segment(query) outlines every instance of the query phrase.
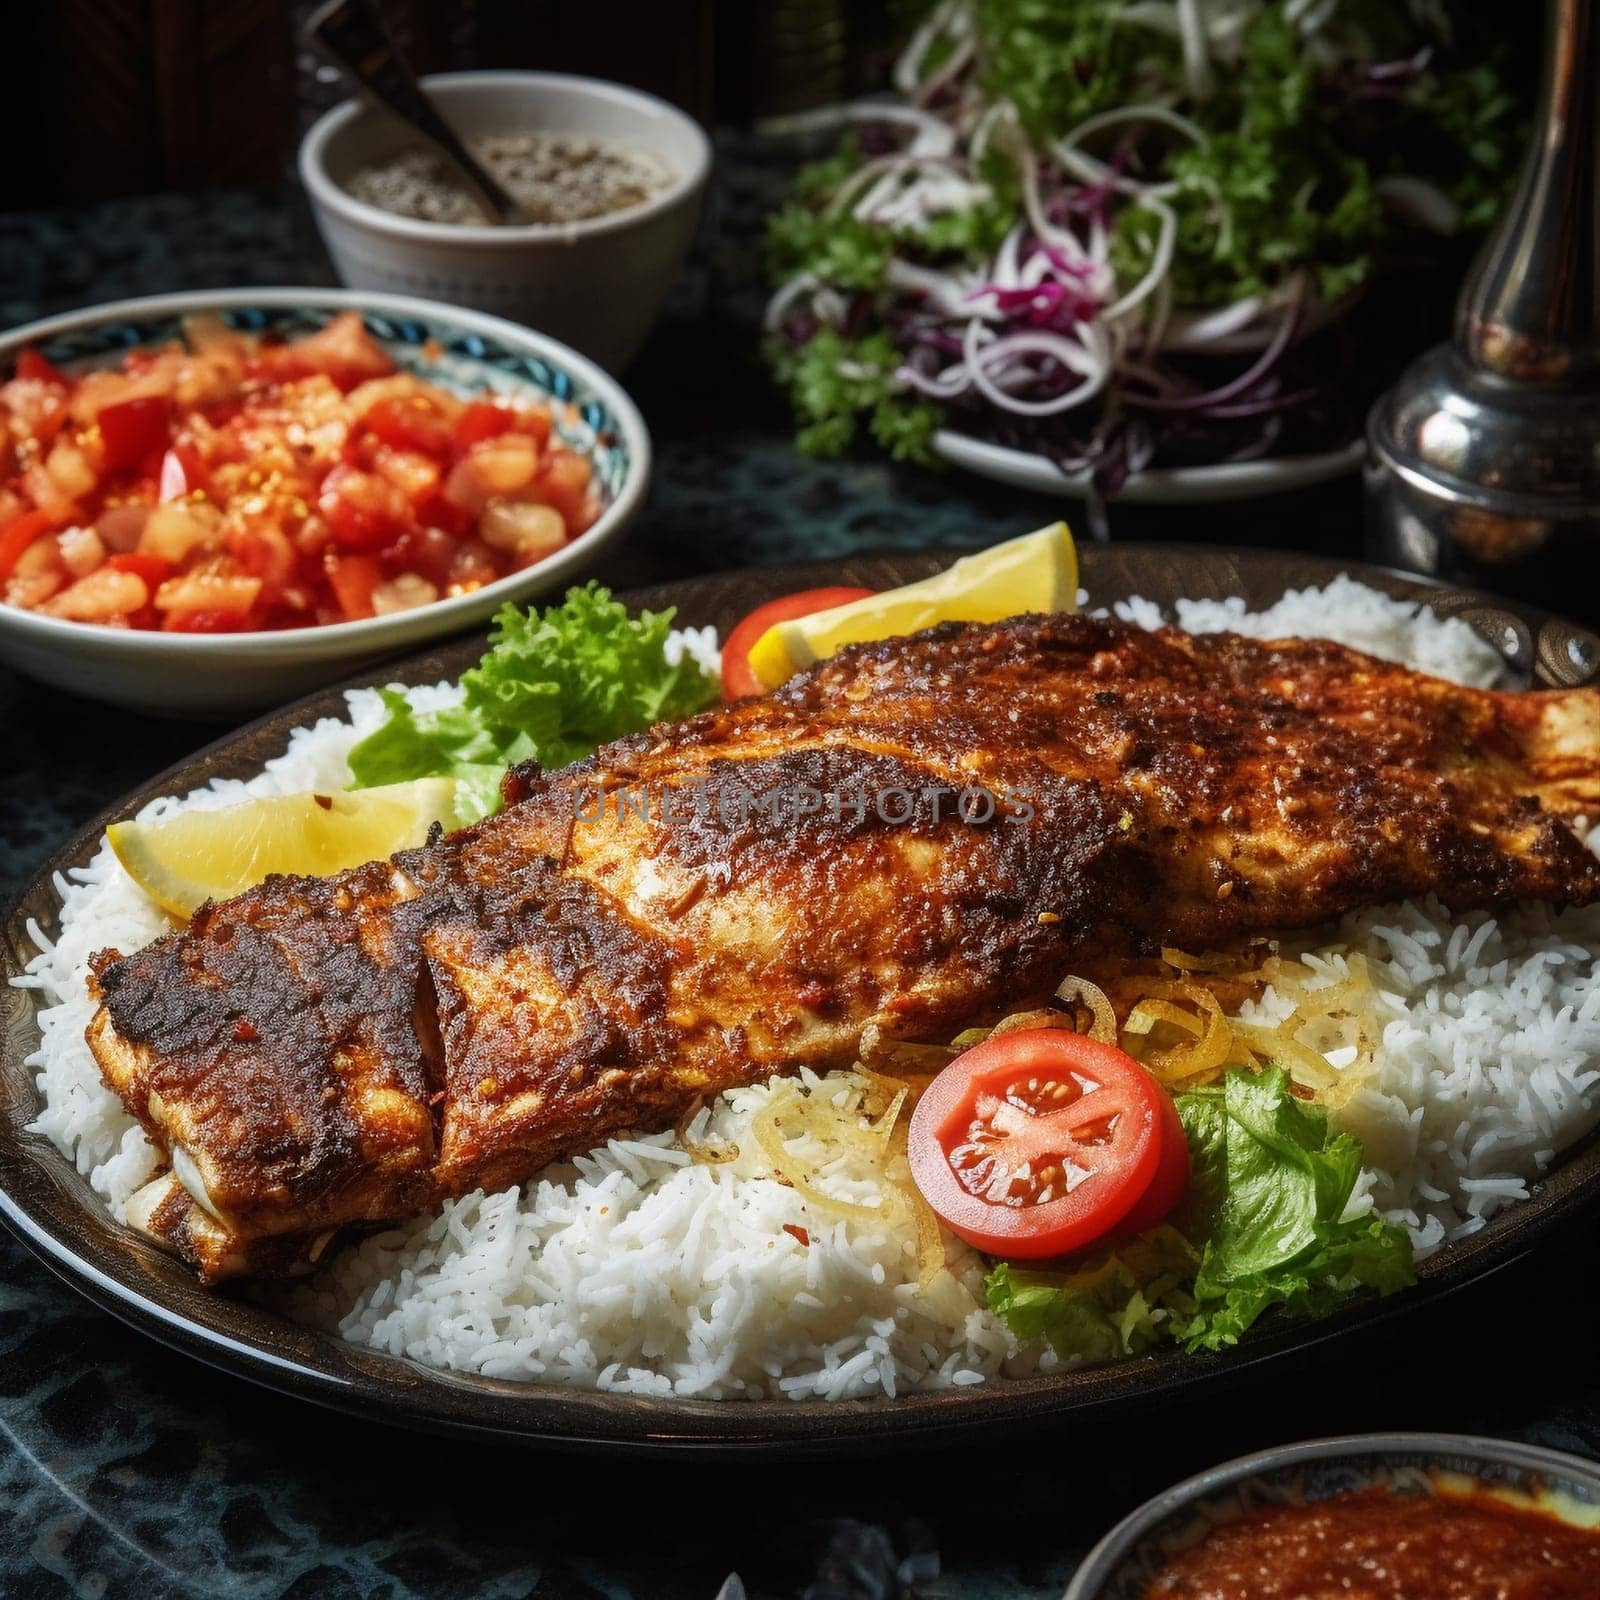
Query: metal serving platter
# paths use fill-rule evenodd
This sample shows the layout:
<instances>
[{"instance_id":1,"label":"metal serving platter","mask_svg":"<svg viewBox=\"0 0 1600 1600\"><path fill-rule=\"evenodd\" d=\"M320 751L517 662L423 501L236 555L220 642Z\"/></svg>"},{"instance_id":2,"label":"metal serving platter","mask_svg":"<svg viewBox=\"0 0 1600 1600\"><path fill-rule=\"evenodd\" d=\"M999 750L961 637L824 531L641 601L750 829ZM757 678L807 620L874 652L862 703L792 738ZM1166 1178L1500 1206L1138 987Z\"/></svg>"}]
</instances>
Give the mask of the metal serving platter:
<instances>
[{"instance_id":1,"label":"metal serving platter","mask_svg":"<svg viewBox=\"0 0 1600 1600\"><path fill-rule=\"evenodd\" d=\"M1422 1264L1417 1287L1387 1299L1359 1301L1322 1323L1268 1327L1222 1355L1196 1357L1169 1351L1059 1375L861 1401L706 1401L645 1398L449 1374L365 1350L291 1323L237 1293L204 1290L181 1264L114 1223L88 1185L43 1138L25 1132L39 1105L25 1057L37 1044L36 992L0 986L0 1217L69 1284L133 1326L200 1360L298 1398L419 1428L594 1451L676 1450L817 1456L928 1445L976 1428L1016 1428L1150 1407L1166 1396L1222 1386L1268 1364L1290 1365L1315 1347L1379 1323L1391 1323L1520 1257L1600 1198L1600 1141L1592 1138L1568 1151L1530 1199ZM1527 685L1568 685L1584 681L1600 657L1600 639L1574 624L1476 592L1446 589L1391 572L1315 557L1158 544L1084 549L1083 581L1096 605L1138 593L1167 605L1178 597L1242 596L1253 609L1345 571L1395 595L1424 599L1441 613L1463 616L1498 646ZM92 822L45 863L4 919L0 958L6 978L21 970L33 952L27 922L53 933L57 909L53 875L90 859L108 822L131 815L152 796L195 788L215 776L248 777L284 747L290 728L344 711L340 690L327 690L263 718L163 773ZM636 605L676 605L681 622L725 627L766 599L803 587L837 582L882 588L927 575L949 563L954 554L925 553L753 570L643 590L626 597ZM484 640L471 637L368 673L357 683L423 683L456 676L480 656Z\"/></svg>"}]
</instances>

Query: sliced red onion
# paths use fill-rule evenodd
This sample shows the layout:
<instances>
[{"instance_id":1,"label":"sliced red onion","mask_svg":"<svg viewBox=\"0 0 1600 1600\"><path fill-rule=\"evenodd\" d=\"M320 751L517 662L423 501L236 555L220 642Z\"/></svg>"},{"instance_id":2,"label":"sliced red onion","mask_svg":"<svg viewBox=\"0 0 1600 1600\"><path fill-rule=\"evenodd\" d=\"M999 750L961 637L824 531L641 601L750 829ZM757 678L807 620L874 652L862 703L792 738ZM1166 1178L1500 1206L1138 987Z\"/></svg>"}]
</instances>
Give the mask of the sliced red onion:
<instances>
[{"instance_id":1,"label":"sliced red onion","mask_svg":"<svg viewBox=\"0 0 1600 1600\"><path fill-rule=\"evenodd\" d=\"M922 331L917 335L919 344L941 354L959 356L962 352L962 340L945 329L931 328Z\"/></svg>"},{"instance_id":2,"label":"sliced red onion","mask_svg":"<svg viewBox=\"0 0 1600 1600\"><path fill-rule=\"evenodd\" d=\"M1187 350L1202 349L1239 332L1256 321L1267 306L1261 296L1250 296L1212 312L1175 318L1173 327L1162 341L1163 348L1171 350Z\"/></svg>"},{"instance_id":3,"label":"sliced red onion","mask_svg":"<svg viewBox=\"0 0 1600 1600\"><path fill-rule=\"evenodd\" d=\"M1380 178L1375 185L1375 191L1384 202L1408 221L1442 235L1454 234L1460 223L1460 207L1432 182L1405 175L1394 175Z\"/></svg>"},{"instance_id":4,"label":"sliced red onion","mask_svg":"<svg viewBox=\"0 0 1600 1600\"><path fill-rule=\"evenodd\" d=\"M972 299L983 292L983 286L949 272L923 266L894 256L888 264L884 280L891 286L921 294L941 312L952 317L965 318L974 314Z\"/></svg>"},{"instance_id":5,"label":"sliced red onion","mask_svg":"<svg viewBox=\"0 0 1600 1600\"><path fill-rule=\"evenodd\" d=\"M1019 280L1019 249L1024 230L1023 224L1018 223L1003 239L990 273L991 278L995 285L1007 288L1016 287Z\"/></svg>"},{"instance_id":6,"label":"sliced red onion","mask_svg":"<svg viewBox=\"0 0 1600 1600\"><path fill-rule=\"evenodd\" d=\"M927 107L947 86L956 81L976 57L976 42L970 35L955 46L945 63L917 88L911 97L918 106Z\"/></svg>"},{"instance_id":7,"label":"sliced red onion","mask_svg":"<svg viewBox=\"0 0 1600 1600\"><path fill-rule=\"evenodd\" d=\"M1081 292L1077 286L1063 283L1057 279L1047 279L1033 286L1006 290L993 285L974 290L968 299L988 298L1001 319L1019 318L1036 326L1063 332L1070 326L1094 319L1100 310L1098 300Z\"/></svg>"},{"instance_id":8,"label":"sliced red onion","mask_svg":"<svg viewBox=\"0 0 1600 1600\"><path fill-rule=\"evenodd\" d=\"M902 353L893 381L975 420L982 433L1063 459L1078 453L1102 490L1147 465L1159 440L1208 439L1214 426L1218 451L1239 440L1231 459L1248 460L1269 452L1284 434L1283 412L1311 397L1309 389L1286 393L1274 368L1319 311L1298 281L1281 318L1271 315L1277 295L1253 298L1197 316L1174 315L1171 271L1178 221L1167 199L1176 183L1142 183L1127 167L1134 148L1208 137L1201 126L1166 102L1124 106L1086 119L1051 146L1035 146L1024 134L1015 107L1002 101L985 108L971 85L976 49L972 0L940 0L895 67L896 81L913 105L863 101L788 123L794 127L872 121L911 129L905 148L863 162L827 202L904 231L967 201L968 175L998 141L1019 166L1023 212L985 269L944 270L896 252L886 272L887 295L842 296L808 273L782 284L767 307L766 326L782 333L828 321L830 300L842 310L839 327L876 315ZM1178 42L1188 92L1202 99L1259 0L1120 0L1117 22L1154 28ZM1162 365L1157 350L1220 352L1257 328L1265 348L1249 337L1248 369L1212 390L1185 394L1185 379ZM1154 214L1152 257L1138 280L1121 292L1109 261L1111 219L1129 202ZM1401 176L1379 185L1388 203L1437 227L1445 222L1438 192ZM1414 61L1350 66L1350 92L1397 92L1422 65ZM1333 0L1285 0L1284 8L1307 36L1326 24ZM1115 379L1128 409L1087 406ZM926 62L936 41L949 52L930 72ZM1141 125L1170 132L1139 135Z\"/></svg>"},{"instance_id":9,"label":"sliced red onion","mask_svg":"<svg viewBox=\"0 0 1600 1600\"><path fill-rule=\"evenodd\" d=\"M1423 45L1412 57L1369 65L1366 69L1367 77L1378 82L1403 81L1415 78L1427 69L1434 53L1432 45Z\"/></svg>"},{"instance_id":10,"label":"sliced red onion","mask_svg":"<svg viewBox=\"0 0 1600 1600\"><path fill-rule=\"evenodd\" d=\"M1192 100L1203 101L1209 98L1215 88L1211 66L1210 45L1205 19L1200 12L1200 0L1176 0L1176 12L1179 24L1186 84Z\"/></svg>"},{"instance_id":11,"label":"sliced red onion","mask_svg":"<svg viewBox=\"0 0 1600 1600\"><path fill-rule=\"evenodd\" d=\"M1052 144L1052 152L1061 165L1086 184L1131 196L1152 195L1159 198L1176 192L1178 185L1172 181L1147 183L1125 175L1119 162L1106 162L1081 148L1081 141L1110 127L1142 122L1161 124L1182 133L1197 144L1206 144L1208 137L1203 128L1189 118L1157 102L1108 110L1086 119Z\"/></svg>"},{"instance_id":12,"label":"sliced red onion","mask_svg":"<svg viewBox=\"0 0 1600 1600\"><path fill-rule=\"evenodd\" d=\"M1170 270L1176 242L1177 220L1172 210L1152 194L1144 194L1137 202L1157 214L1160 222L1160 229L1150 267L1134 287L1111 304L1103 314L1107 321L1125 314L1144 301L1166 277Z\"/></svg>"},{"instance_id":13,"label":"sliced red onion","mask_svg":"<svg viewBox=\"0 0 1600 1600\"><path fill-rule=\"evenodd\" d=\"M1088 260L1075 260L1068 257L1056 246L1046 243L1040 243L1038 249L1048 260L1057 273L1063 276L1086 280L1094 275L1094 263Z\"/></svg>"},{"instance_id":14,"label":"sliced red onion","mask_svg":"<svg viewBox=\"0 0 1600 1600\"><path fill-rule=\"evenodd\" d=\"M1091 351L1086 344L1044 330L1014 333L981 347L977 342L984 325L976 320L969 325L965 342L966 364L979 391L995 406L1019 416L1047 416L1076 407L1094 396L1106 385L1110 370L1109 349ZM1060 394L1040 400L1026 400L1002 389L988 370L1029 355L1049 356L1084 379L1081 383ZM1085 335L1098 335L1098 342L1104 346L1104 332L1086 326L1080 331Z\"/></svg>"},{"instance_id":15,"label":"sliced red onion","mask_svg":"<svg viewBox=\"0 0 1600 1600\"><path fill-rule=\"evenodd\" d=\"M917 170L926 165L948 162L948 157L930 156L906 152L879 157L865 163L845 178L828 200L826 209L830 212L843 211L861 190L885 175L902 173Z\"/></svg>"},{"instance_id":16,"label":"sliced red onion","mask_svg":"<svg viewBox=\"0 0 1600 1600\"><path fill-rule=\"evenodd\" d=\"M964 363L958 363L935 375L928 375L908 364L897 369L894 375L897 382L934 399L950 400L972 386L972 374Z\"/></svg>"},{"instance_id":17,"label":"sliced red onion","mask_svg":"<svg viewBox=\"0 0 1600 1600\"><path fill-rule=\"evenodd\" d=\"M974 171L978 168L996 131L1002 129L1013 139L1017 139L1019 131L1018 116L1014 104L1002 99L990 106L979 118L973 128L967 144L967 158Z\"/></svg>"},{"instance_id":18,"label":"sliced red onion","mask_svg":"<svg viewBox=\"0 0 1600 1600\"><path fill-rule=\"evenodd\" d=\"M959 19L964 25L963 32L970 31L970 21L961 0L943 0L916 29L892 67L892 77L895 87L908 99L914 99L920 84L921 67L931 47Z\"/></svg>"},{"instance_id":19,"label":"sliced red onion","mask_svg":"<svg viewBox=\"0 0 1600 1600\"><path fill-rule=\"evenodd\" d=\"M776 331L784 321L795 302L821 286L821 281L815 274L803 272L793 277L777 289L768 302L763 317L763 329L769 333Z\"/></svg>"},{"instance_id":20,"label":"sliced red onion","mask_svg":"<svg viewBox=\"0 0 1600 1600\"><path fill-rule=\"evenodd\" d=\"M903 154L930 157L949 157L956 145L956 130L934 114L896 101L865 98L810 110L763 119L757 126L759 132L775 135L786 135L828 131L859 122L899 123L913 130L912 141Z\"/></svg>"},{"instance_id":21,"label":"sliced red onion","mask_svg":"<svg viewBox=\"0 0 1600 1600\"><path fill-rule=\"evenodd\" d=\"M1024 208L1029 224L1040 241L1057 245L1070 257L1083 257L1085 252L1071 231L1052 222L1047 215L1041 196L1037 159L1030 147L1023 145L1019 151L1019 167Z\"/></svg>"},{"instance_id":22,"label":"sliced red onion","mask_svg":"<svg viewBox=\"0 0 1600 1600\"><path fill-rule=\"evenodd\" d=\"M1193 414L1206 420L1229 421L1284 412L1304 403L1315 396L1316 391L1309 386L1295 391L1231 403L1208 404Z\"/></svg>"},{"instance_id":23,"label":"sliced red onion","mask_svg":"<svg viewBox=\"0 0 1600 1600\"><path fill-rule=\"evenodd\" d=\"M1110 254L1110 235L1103 215L1095 214L1089 218L1090 236L1087 252L1089 260L1099 265L1107 264Z\"/></svg>"},{"instance_id":24,"label":"sliced red onion","mask_svg":"<svg viewBox=\"0 0 1600 1600\"><path fill-rule=\"evenodd\" d=\"M1158 123L1182 133L1200 146L1208 142L1208 135L1199 123L1163 104L1152 101L1108 110L1090 116L1073 127L1059 142L1075 145L1109 127L1144 122Z\"/></svg>"},{"instance_id":25,"label":"sliced red onion","mask_svg":"<svg viewBox=\"0 0 1600 1600\"><path fill-rule=\"evenodd\" d=\"M1116 182L1121 170L1119 161L1115 159L1106 169L1106 176L1099 182L1082 182L1058 197L1058 202L1068 214L1104 219L1107 207L1117 192Z\"/></svg>"},{"instance_id":26,"label":"sliced red onion","mask_svg":"<svg viewBox=\"0 0 1600 1600\"><path fill-rule=\"evenodd\" d=\"M1268 346L1246 371L1218 388L1197 394L1177 396L1146 396L1129 393L1125 397L1127 404L1147 410L1161 410L1175 412L1207 412L1214 415L1222 415L1215 408L1247 392L1267 375L1288 347L1301 322L1303 295L1298 295L1287 308Z\"/></svg>"}]
</instances>

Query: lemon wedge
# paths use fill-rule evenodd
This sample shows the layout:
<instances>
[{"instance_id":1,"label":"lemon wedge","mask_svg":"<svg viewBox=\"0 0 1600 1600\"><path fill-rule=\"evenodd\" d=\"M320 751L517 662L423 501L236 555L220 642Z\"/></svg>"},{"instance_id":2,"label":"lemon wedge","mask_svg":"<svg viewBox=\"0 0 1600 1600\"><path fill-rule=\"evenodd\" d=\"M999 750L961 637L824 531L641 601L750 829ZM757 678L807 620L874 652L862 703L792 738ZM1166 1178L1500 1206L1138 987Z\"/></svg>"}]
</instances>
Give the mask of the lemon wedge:
<instances>
[{"instance_id":1,"label":"lemon wedge","mask_svg":"<svg viewBox=\"0 0 1600 1600\"><path fill-rule=\"evenodd\" d=\"M436 777L361 790L265 797L210 811L189 810L162 821L115 823L106 836L119 862L144 892L169 913L185 919L204 901L237 895L273 873L321 875L389 856L398 850L422 844L435 820L449 829L457 827L454 778Z\"/></svg>"},{"instance_id":2,"label":"lemon wedge","mask_svg":"<svg viewBox=\"0 0 1600 1600\"><path fill-rule=\"evenodd\" d=\"M1074 541L1065 522L1058 523L965 557L935 577L873 595L837 607L773 625L757 640L748 657L753 673L770 690L796 672L835 653L845 645L910 634L946 621L993 622L1028 612L1072 611L1076 606L1078 567Z\"/></svg>"}]
</instances>

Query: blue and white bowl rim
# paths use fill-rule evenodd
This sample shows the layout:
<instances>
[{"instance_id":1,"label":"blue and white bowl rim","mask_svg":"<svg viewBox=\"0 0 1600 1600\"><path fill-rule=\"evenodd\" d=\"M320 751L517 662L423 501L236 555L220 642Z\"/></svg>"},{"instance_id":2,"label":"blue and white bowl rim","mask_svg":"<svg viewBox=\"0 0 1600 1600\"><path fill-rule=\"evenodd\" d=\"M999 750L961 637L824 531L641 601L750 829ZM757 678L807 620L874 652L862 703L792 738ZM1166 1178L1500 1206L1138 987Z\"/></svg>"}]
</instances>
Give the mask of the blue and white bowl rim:
<instances>
[{"instance_id":1,"label":"blue and white bowl rim","mask_svg":"<svg viewBox=\"0 0 1600 1600\"><path fill-rule=\"evenodd\" d=\"M648 488L653 454L644 419L619 383L589 359L549 336L496 316L418 297L315 286L262 288L248 286L141 297L95 305L24 324L0 334L0 375L8 371L17 352L31 345L53 360L91 364L144 343L174 336L183 316L208 310L251 330L310 331L341 310L355 309L401 363L452 387L464 386L470 370L474 387L529 398L548 396L563 440L591 457L606 504L599 521L551 560L565 568L586 558L639 510ZM270 653L290 653L306 629L268 633L182 636L183 647L191 653L221 652L248 640ZM352 648L379 647L405 614L323 625L313 632L329 643L348 637ZM450 618L460 611L464 627L496 584L476 595L441 600L426 608L440 635L451 631ZM8 609L5 620L11 628L70 639L85 625ZM120 638L124 649L140 651L172 646L172 636L131 632ZM423 349L431 337L443 347L440 363L430 365ZM513 586L519 573L498 581Z\"/></svg>"}]
</instances>

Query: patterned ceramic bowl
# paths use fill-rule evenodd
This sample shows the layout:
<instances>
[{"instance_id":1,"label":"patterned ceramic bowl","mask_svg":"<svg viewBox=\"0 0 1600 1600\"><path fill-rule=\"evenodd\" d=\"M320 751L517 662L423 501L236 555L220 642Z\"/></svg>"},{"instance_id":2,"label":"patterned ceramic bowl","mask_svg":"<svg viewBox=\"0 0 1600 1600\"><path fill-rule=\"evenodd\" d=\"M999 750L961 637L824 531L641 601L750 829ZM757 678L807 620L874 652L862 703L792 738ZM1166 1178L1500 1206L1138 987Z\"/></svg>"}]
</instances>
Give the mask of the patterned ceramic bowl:
<instances>
[{"instance_id":1,"label":"patterned ceramic bowl","mask_svg":"<svg viewBox=\"0 0 1600 1600\"><path fill-rule=\"evenodd\" d=\"M1068 1587L1063 1600L1147 1600L1150 1585L1170 1555L1197 1544L1213 1526L1255 1506L1290 1500L1322 1499L1345 1492L1383 1486L1409 1492L1431 1492L1439 1485L1484 1488L1528 1502L1585 1526L1600 1525L1600 1464L1558 1452L1500 1440L1431 1433L1389 1433L1322 1439L1274 1449L1226 1463L1179 1484L1141 1506L1114 1529L1090 1553Z\"/></svg>"},{"instance_id":2,"label":"patterned ceramic bowl","mask_svg":"<svg viewBox=\"0 0 1600 1600\"><path fill-rule=\"evenodd\" d=\"M227 716L278 704L424 642L482 624L503 602L523 602L571 580L632 518L644 498L650 473L650 439L638 411L619 385L591 362L552 339L501 319L422 300L325 289L275 289L171 295L124 301L35 323L0 337L0 378L8 374L17 350L30 345L67 369L113 364L130 348L175 339L187 314L211 309L236 329L293 336L315 330L347 306L362 310L367 327L400 365L461 394L497 394L550 402L562 442L588 456L606 508L593 526L554 555L472 593L372 619L274 632L198 635L119 630L49 617L0 604L0 661L51 684L134 709L177 715Z\"/></svg>"}]
</instances>

